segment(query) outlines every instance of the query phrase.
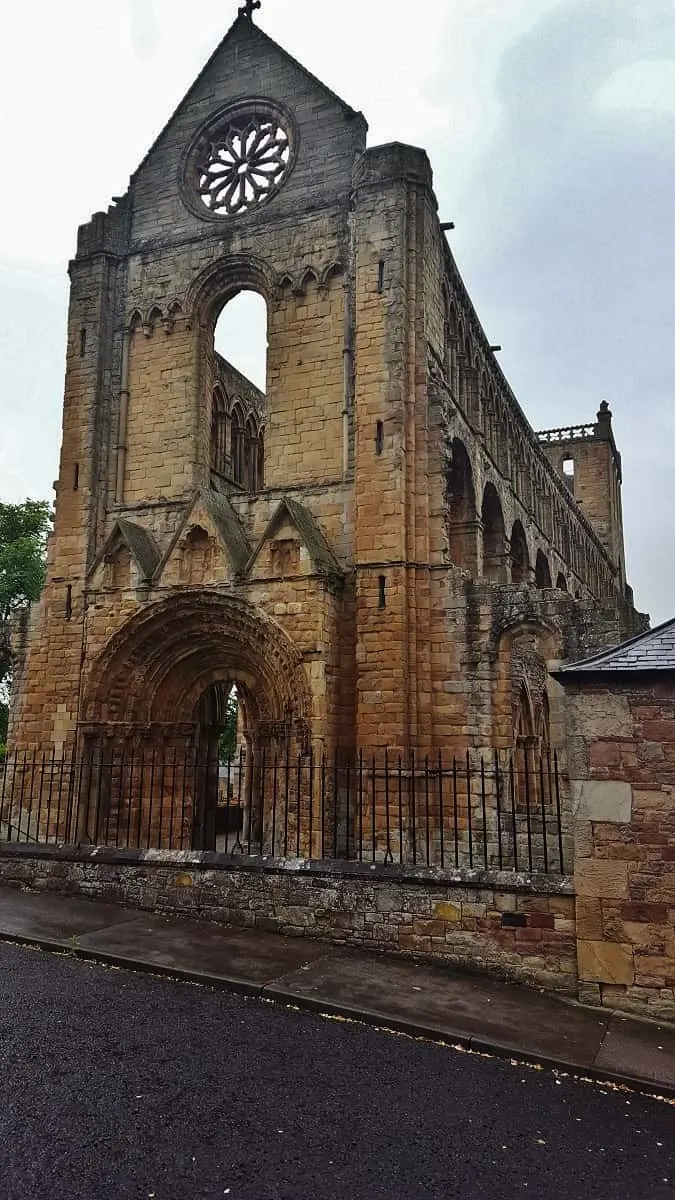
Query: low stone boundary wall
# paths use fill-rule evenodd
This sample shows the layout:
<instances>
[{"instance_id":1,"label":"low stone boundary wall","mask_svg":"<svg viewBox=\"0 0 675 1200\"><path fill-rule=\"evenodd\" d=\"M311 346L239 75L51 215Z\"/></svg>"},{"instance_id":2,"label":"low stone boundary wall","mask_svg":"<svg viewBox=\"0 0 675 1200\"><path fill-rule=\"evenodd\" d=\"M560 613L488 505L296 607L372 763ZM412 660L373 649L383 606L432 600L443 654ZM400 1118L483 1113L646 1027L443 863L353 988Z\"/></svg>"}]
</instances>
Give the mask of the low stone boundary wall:
<instances>
[{"instance_id":1,"label":"low stone boundary wall","mask_svg":"<svg viewBox=\"0 0 675 1200\"><path fill-rule=\"evenodd\" d=\"M567 878L473 870L443 871L431 868L228 857L208 852L181 852L16 846L0 848L0 885L90 897L166 914L183 915L276 932L462 965L501 977L553 990L575 993L577 981L573 883Z\"/></svg>"}]
</instances>

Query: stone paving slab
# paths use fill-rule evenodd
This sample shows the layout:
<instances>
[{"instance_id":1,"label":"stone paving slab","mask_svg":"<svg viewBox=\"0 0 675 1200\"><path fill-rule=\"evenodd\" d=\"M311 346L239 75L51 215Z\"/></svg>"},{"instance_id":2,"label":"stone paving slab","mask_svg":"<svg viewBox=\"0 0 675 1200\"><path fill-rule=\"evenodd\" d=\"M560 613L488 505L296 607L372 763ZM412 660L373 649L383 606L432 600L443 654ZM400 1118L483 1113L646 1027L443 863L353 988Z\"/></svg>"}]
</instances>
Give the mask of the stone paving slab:
<instances>
[{"instance_id":1,"label":"stone paving slab","mask_svg":"<svg viewBox=\"0 0 675 1200\"><path fill-rule=\"evenodd\" d=\"M140 965L153 965L166 970L219 981L257 992L284 972L291 971L326 954L327 946L304 939L288 939L262 932L254 932L181 918L146 915L140 918L86 935L77 940L82 949Z\"/></svg>"},{"instance_id":2,"label":"stone paving slab","mask_svg":"<svg viewBox=\"0 0 675 1200\"><path fill-rule=\"evenodd\" d=\"M655 1085L662 1085L675 1091L675 1032L669 1027L633 1020L613 1013L607 1035L594 1062L595 1070L606 1068L615 1073L646 1080Z\"/></svg>"},{"instance_id":3,"label":"stone paving slab","mask_svg":"<svg viewBox=\"0 0 675 1200\"><path fill-rule=\"evenodd\" d=\"M65 897L48 893L28 893L0 886L0 929L5 936L34 937L68 943L71 938L100 929L133 921L139 916L137 912L114 905L79 897Z\"/></svg>"},{"instance_id":4,"label":"stone paving slab","mask_svg":"<svg viewBox=\"0 0 675 1200\"><path fill-rule=\"evenodd\" d=\"M352 951L334 951L299 971L281 977L265 989L266 996L309 1001L323 1009L338 1001L341 1010L364 1014L383 1023L395 1021L398 1026L416 1027L445 1039L470 1039L472 1046L484 1045L591 1068L606 1033L610 1019L533 990L479 976Z\"/></svg>"},{"instance_id":5,"label":"stone paving slab","mask_svg":"<svg viewBox=\"0 0 675 1200\"><path fill-rule=\"evenodd\" d=\"M23 941L137 969L147 969L266 997L284 1003L349 1017L498 1054L557 1065L675 1097L675 1028L581 1006L568 999L440 965L432 965L312 941L180 917L166 917L84 898L22 892L0 887L0 938Z\"/></svg>"}]
</instances>

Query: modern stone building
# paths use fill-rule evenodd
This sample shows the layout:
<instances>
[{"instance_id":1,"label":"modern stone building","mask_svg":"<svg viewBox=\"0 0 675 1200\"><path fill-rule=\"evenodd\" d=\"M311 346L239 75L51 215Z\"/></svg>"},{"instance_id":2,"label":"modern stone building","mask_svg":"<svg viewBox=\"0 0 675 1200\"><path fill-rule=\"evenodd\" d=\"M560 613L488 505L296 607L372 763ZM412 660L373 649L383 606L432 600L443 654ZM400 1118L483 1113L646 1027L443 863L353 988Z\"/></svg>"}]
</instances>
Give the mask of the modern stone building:
<instances>
[{"instance_id":1,"label":"modern stone building","mask_svg":"<svg viewBox=\"0 0 675 1200\"><path fill-rule=\"evenodd\" d=\"M10 737L15 748L142 744L197 749L212 746L233 684L240 698L244 736L252 749L290 744L295 751L384 747L420 750L512 747L518 739L543 744L564 738L560 691L548 671L644 629L626 584L621 511L621 464L606 403L590 426L534 433L503 375L448 247L424 150L398 143L367 148L365 120L264 34L243 11L133 175L127 193L80 229L72 263L62 450L46 588L17 646L16 689ZM224 305L246 288L261 294L267 304L267 380L264 395L214 351L214 328Z\"/></svg>"}]
</instances>

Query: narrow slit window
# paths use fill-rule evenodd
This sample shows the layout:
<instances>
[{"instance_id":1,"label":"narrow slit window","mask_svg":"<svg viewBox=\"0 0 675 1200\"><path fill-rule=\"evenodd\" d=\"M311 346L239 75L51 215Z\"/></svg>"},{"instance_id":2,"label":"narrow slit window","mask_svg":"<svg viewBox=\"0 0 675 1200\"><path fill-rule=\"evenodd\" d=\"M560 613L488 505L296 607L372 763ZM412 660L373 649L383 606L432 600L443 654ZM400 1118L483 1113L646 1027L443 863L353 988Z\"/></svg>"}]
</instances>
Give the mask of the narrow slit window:
<instances>
[{"instance_id":1,"label":"narrow slit window","mask_svg":"<svg viewBox=\"0 0 675 1200\"><path fill-rule=\"evenodd\" d=\"M376 424L376 432L375 445L376 453L379 457L383 453L384 443L384 429L383 422L378 420Z\"/></svg>"},{"instance_id":2,"label":"narrow slit window","mask_svg":"<svg viewBox=\"0 0 675 1200\"><path fill-rule=\"evenodd\" d=\"M378 608L381 610L386 607L386 578L384 575L380 575L378 581Z\"/></svg>"},{"instance_id":3,"label":"narrow slit window","mask_svg":"<svg viewBox=\"0 0 675 1200\"><path fill-rule=\"evenodd\" d=\"M66 621L72 619L72 585L67 585L66 591L65 614Z\"/></svg>"},{"instance_id":4,"label":"narrow slit window","mask_svg":"<svg viewBox=\"0 0 675 1200\"><path fill-rule=\"evenodd\" d=\"M378 264L378 282L377 289L379 293L382 293L384 289L384 284L385 264L384 260L380 260Z\"/></svg>"},{"instance_id":5,"label":"narrow slit window","mask_svg":"<svg viewBox=\"0 0 675 1200\"><path fill-rule=\"evenodd\" d=\"M80 330L80 357L84 357L86 352L87 336L87 331L85 327Z\"/></svg>"},{"instance_id":6,"label":"narrow slit window","mask_svg":"<svg viewBox=\"0 0 675 1200\"><path fill-rule=\"evenodd\" d=\"M79 463L76 462L74 465L73 474L73 490L77 491L79 487Z\"/></svg>"}]
</instances>

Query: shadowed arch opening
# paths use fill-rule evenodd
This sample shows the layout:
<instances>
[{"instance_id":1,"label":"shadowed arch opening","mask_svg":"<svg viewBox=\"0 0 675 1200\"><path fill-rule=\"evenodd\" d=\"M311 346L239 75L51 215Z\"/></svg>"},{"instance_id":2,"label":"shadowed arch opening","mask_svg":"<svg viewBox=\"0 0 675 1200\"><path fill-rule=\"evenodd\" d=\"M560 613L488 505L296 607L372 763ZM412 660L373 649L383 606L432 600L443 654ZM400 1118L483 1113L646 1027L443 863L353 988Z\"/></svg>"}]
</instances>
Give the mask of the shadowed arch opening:
<instances>
[{"instance_id":1,"label":"shadowed arch opening","mask_svg":"<svg viewBox=\"0 0 675 1200\"><path fill-rule=\"evenodd\" d=\"M505 530L502 506L496 489L492 483L488 483L484 490L481 511L481 518L483 529L483 573L486 578L499 582L504 582L505 576Z\"/></svg>"},{"instance_id":2,"label":"shadowed arch opening","mask_svg":"<svg viewBox=\"0 0 675 1200\"><path fill-rule=\"evenodd\" d=\"M464 444L456 437L451 444L451 460L446 477L447 523L449 557L452 563L473 573L476 567L476 503L472 467Z\"/></svg>"},{"instance_id":3,"label":"shadowed arch opening","mask_svg":"<svg viewBox=\"0 0 675 1200\"><path fill-rule=\"evenodd\" d=\"M238 793L245 823L256 812L258 840L262 835L265 755L287 754L294 760L309 747L311 696L301 657L284 631L262 612L239 598L198 590L178 593L167 600L142 608L110 641L94 663L88 683L79 733L82 749L90 762L107 756L118 764L116 776L108 781L107 818L120 822L120 811L127 815L127 837L136 831L137 844L170 845L214 850L220 789L219 748L225 725L228 700L235 686L241 715L241 730L248 772ZM173 773L172 804L163 801L161 793ZM181 783L184 801L176 808L176 777ZM86 797L85 823L89 818L91 797Z\"/></svg>"},{"instance_id":4,"label":"shadowed arch opening","mask_svg":"<svg viewBox=\"0 0 675 1200\"><path fill-rule=\"evenodd\" d=\"M559 590L566 591L568 590L566 578L562 572L559 572L557 576L556 583L556 588Z\"/></svg>"},{"instance_id":5,"label":"shadowed arch opening","mask_svg":"<svg viewBox=\"0 0 675 1200\"><path fill-rule=\"evenodd\" d=\"M549 562L546 556L540 548L537 553L535 568L535 583L538 588L544 589L552 587L552 582Z\"/></svg>"},{"instance_id":6,"label":"shadowed arch opening","mask_svg":"<svg viewBox=\"0 0 675 1200\"><path fill-rule=\"evenodd\" d=\"M515 584L520 584L528 581L530 568L528 547L522 523L517 519L513 525L510 542L511 581Z\"/></svg>"}]
</instances>

